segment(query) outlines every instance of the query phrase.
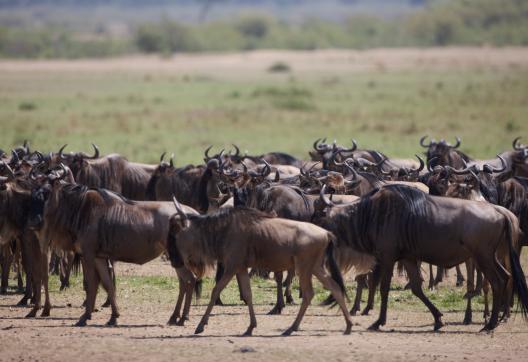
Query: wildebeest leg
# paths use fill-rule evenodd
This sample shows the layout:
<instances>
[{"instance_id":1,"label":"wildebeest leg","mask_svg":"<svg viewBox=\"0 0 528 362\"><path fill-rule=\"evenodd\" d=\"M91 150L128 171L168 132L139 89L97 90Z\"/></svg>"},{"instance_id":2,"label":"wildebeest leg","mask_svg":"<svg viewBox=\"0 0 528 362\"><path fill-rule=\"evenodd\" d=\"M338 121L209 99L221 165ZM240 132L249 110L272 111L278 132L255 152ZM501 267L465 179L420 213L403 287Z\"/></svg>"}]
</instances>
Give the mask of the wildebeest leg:
<instances>
[{"instance_id":1,"label":"wildebeest leg","mask_svg":"<svg viewBox=\"0 0 528 362\"><path fill-rule=\"evenodd\" d=\"M276 282L277 290L277 300L275 305L268 313L268 315L272 315L281 314L282 309L286 306L285 305L282 292L282 286L283 272L281 271L279 272L274 272L274 278Z\"/></svg>"},{"instance_id":2,"label":"wildebeest leg","mask_svg":"<svg viewBox=\"0 0 528 362\"><path fill-rule=\"evenodd\" d=\"M184 297L187 292L188 287L187 287L186 283L180 274L179 270L184 268L177 268L178 282L179 288L177 300L175 308L172 315L167 323L169 325L177 325L178 318L180 318L180 312L181 306L183 302Z\"/></svg>"},{"instance_id":3,"label":"wildebeest leg","mask_svg":"<svg viewBox=\"0 0 528 362\"><path fill-rule=\"evenodd\" d=\"M244 334L244 336L251 336L254 328L256 328L257 324L256 318L252 302L252 294L251 290L249 274L248 275L247 269L244 269L238 273L237 273L239 285L244 299L246 302L248 307L250 318L250 324L248 328ZM281 281L282 283L282 276ZM282 296L282 290L281 293Z\"/></svg>"},{"instance_id":4,"label":"wildebeest leg","mask_svg":"<svg viewBox=\"0 0 528 362\"><path fill-rule=\"evenodd\" d=\"M69 288L70 284L69 282L74 261L76 255L72 252L67 252L66 254L65 261L64 258L61 264L61 271L63 271L63 279L61 280L61 284L60 289L61 291L65 289L65 288Z\"/></svg>"},{"instance_id":5,"label":"wildebeest leg","mask_svg":"<svg viewBox=\"0 0 528 362\"><path fill-rule=\"evenodd\" d=\"M22 273L21 252L21 244L19 240L15 240L15 263L17 274L17 291L20 292L24 292L24 282Z\"/></svg>"},{"instance_id":6,"label":"wildebeest leg","mask_svg":"<svg viewBox=\"0 0 528 362\"><path fill-rule=\"evenodd\" d=\"M2 263L1 267L2 271L0 289L0 294L6 294L7 292L9 280L9 276L12 262L13 262L13 255L10 249L10 244L6 244L1 248L4 249L0 251L3 255L2 256Z\"/></svg>"},{"instance_id":7,"label":"wildebeest leg","mask_svg":"<svg viewBox=\"0 0 528 362\"><path fill-rule=\"evenodd\" d=\"M108 326L113 326L117 325L117 319L120 315L117 305L116 300L115 286L111 276L111 272L109 263L107 259L99 258L95 258L95 265L97 273L102 284L108 295L112 311L111 317L106 324Z\"/></svg>"},{"instance_id":8,"label":"wildebeest leg","mask_svg":"<svg viewBox=\"0 0 528 362\"><path fill-rule=\"evenodd\" d=\"M415 261L407 260L403 262L405 266L410 279L412 292L416 296L425 304L432 314L434 319L434 331L439 330L443 325L441 320L442 314L433 304L427 297L423 292L422 287L422 280L420 274L420 270L419 265Z\"/></svg>"},{"instance_id":9,"label":"wildebeest leg","mask_svg":"<svg viewBox=\"0 0 528 362\"><path fill-rule=\"evenodd\" d=\"M49 276L47 258L48 260L47 248L45 253L41 253L42 264L41 265L43 269L42 274L41 282L44 288L45 300L43 310L40 317L49 317L50 313L51 306L49 294Z\"/></svg>"},{"instance_id":10,"label":"wildebeest leg","mask_svg":"<svg viewBox=\"0 0 528 362\"><path fill-rule=\"evenodd\" d=\"M298 276L299 280L299 286L302 293L302 302L297 316L295 320L291 326L281 335L285 336L289 336L292 332L297 331L308 306L309 306L314 295L313 287L311 278L312 278L311 267L305 267L305 270L299 270ZM296 266L299 265L296 261Z\"/></svg>"},{"instance_id":11,"label":"wildebeest leg","mask_svg":"<svg viewBox=\"0 0 528 362\"><path fill-rule=\"evenodd\" d=\"M489 315L490 315L489 308L489 297L488 299L489 293L490 285L488 281L484 277L483 284L483 290L484 308L483 317L486 323L487 323Z\"/></svg>"},{"instance_id":12,"label":"wildebeest leg","mask_svg":"<svg viewBox=\"0 0 528 362\"><path fill-rule=\"evenodd\" d=\"M347 308L345 301L343 292L340 289L338 285L328 274L325 269L321 266L317 266L314 271L315 276L316 276L325 288L329 290L336 301L340 307L342 312L345 319L346 327L344 334L350 334L352 326L352 320Z\"/></svg>"},{"instance_id":13,"label":"wildebeest leg","mask_svg":"<svg viewBox=\"0 0 528 362\"><path fill-rule=\"evenodd\" d=\"M35 289L33 285L33 279L32 275L34 272L32 269L35 263L32 258L30 247L27 243L21 243L21 262L26 274L26 285L25 292L23 298L16 304L19 306L26 306L29 300L33 294L33 289Z\"/></svg>"},{"instance_id":14,"label":"wildebeest leg","mask_svg":"<svg viewBox=\"0 0 528 362\"><path fill-rule=\"evenodd\" d=\"M358 275L356 278L357 287L355 301L354 299L354 304L350 312L351 315L355 316L356 314L360 309L361 304L362 294L364 288L367 287L367 274L362 274L364 275Z\"/></svg>"},{"instance_id":15,"label":"wildebeest leg","mask_svg":"<svg viewBox=\"0 0 528 362\"><path fill-rule=\"evenodd\" d=\"M287 275L286 279L284 283L285 289L284 295L286 299L286 303L291 305L295 304L291 293L291 287L293 279L295 275L295 269L292 268L287 271Z\"/></svg>"},{"instance_id":16,"label":"wildebeest leg","mask_svg":"<svg viewBox=\"0 0 528 362\"><path fill-rule=\"evenodd\" d=\"M207 308L204 314L195 331L195 334L199 334L203 332L206 324L207 326L208 320L214 305L220 295L221 291L224 289L235 274L232 270L224 269L224 273L220 279L216 284L213 289L211 294L211 298Z\"/></svg>"},{"instance_id":17,"label":"wildebeest leg","mask_svg":"<svg viewBox=\"0 0 528 362\"><path fill-rule=\"evenodd\" d=\"M429 290L433 290L434 288L434 274L433 265L431 264L429 264L429 281L428 288Z\"/></svg>"},{"instance_id":18,"label":"wildebeest leg","mask_svg":"<svg viewBox=\"0 0 528 362\"><path fill-rule=\"evenodd\" d=\"M476 273L476 278L475 291L475 295L480 295L482 291L483 276L481 272L477 268Z\"/></svg>"},{"instance_id":19,"label":"wildebeest leg","mask_svg":"<svg viewBox=\"0 0 528 362\"><path fill-rule=\"evenodd\" d=\"M442 267L437 266L437 272L436 277L434 282L434 286L436 286L440 284L443 280L444 275L445 271L446 270Z\"/></svg>"},{"instance_id":20,"label":"wildebeest leg","mask_svg":"<svg viewBox=\"0 0 528 362\"><path fill-rule=\"evenodd\" d=\"M466 287L467 291L464 297L467 299L467 303L464 320L463 319L463 324L467 325L471 324L472 320L472 309L471 304L472 298L476 295L474 289L474 280L475 268L474 263L472 259L468 259L465 263L466 267L467 279Z\"/></svg>"},{"instance_id":21,"label":"wildebeest leg","mask_svg":"<svg viewBox=\"0 0 528 362\"><path fill-rule=\"evenodd\" d=\"M186 279L189 280L186 282L187 286L187 290L185 296L185 300L183 312L181 317L177 324L181 326L185 325L184 324L184 321L189 319L190 306L191 306L193 292L196 284L198 282L195 277L190 271L186 270L187 275Z\"/></svg>"},{"instance_id":22,"label":"wildebeest leg","mask_svg":"<svg viewBox=\"0 0 528 362\"><path fill-rule=\"evenodd\" d=\"M381 303L380 312L378 320L373 323L368 329L371 330L379 330L379 327L385 325L386 321L387 310L388 302L388 296L390 288L390 285L393 273L394 266L394 262L387 262L386 261L384 265L380 265L381 281L380 285Z\"/></svg>"},{"instance_id":23,"label":"wildebeest leg","mask_svg":"<svg viewBox=\"0 0 528 362\"><path fill-rule=\"evenodd\" d=\"M114 262L111 261L107 259L108 269L111 276L111 279L114 286L114 292L116 288L116 286L115 267ZM106 300L102 305L101 307L104 308L111 306L111 302L110 297L108 294Z\"/></svg>"},{"instance_id":24,"label":"wildebeest leg","mask_svg":"<svg viewBox=\"0 0 528 362\"><path fill-rule=\"evenodd\" d=\"M85 279L86 283L86 287L85 312L80 318L76 325L77 326L86 326L86 321L90 319L95 307L95 303L99 284L99 276L95 268L95 262L94 257L85 253L82 259L83 272Z\"/></svg>"},{"instance_id":25,"label":"wildebeest leg","mask_svg":"<svg viewBox=\"0 0 528 362\"><path fill-rule=\"evenodd\" d=\"M222 277L224 273L224 268L222 264L223 263L218 262L217 265L215 277L215 282L216 284L219 282ZM215 302L215 305L223 306L224 305L222 301L219 296Z\"/></svg>"},{"instance_id":26,"label":"wildebeest leg","mask_svg":"<svg viewBox=\"0 0 528 362\"><path fill-rule=\"evenodd\" d=\"M380 274L380 269L377 265L372 272L368 274L367 279L369 290L368 296L367 305L363 311L362 311L361 315L368 315L373 308L374 304L374 300L377 288L380 282L381 272Z\"/></svg>"},{"instance_id":27,"label":"wildebeest leg","mask_svg":"<svg viewBox=\"0 0 528 362\"><path fill-rule=\"evenodd\" d=\"M489 320L483 328L482 331L491 331L497 326L498 322L499 311L503 304L503 300L505 293L506 285L509 275L503 268L501 264L497 261L495 256L491 256L490 260L486 263L486 259L477 261L479 268L484 274L484 275L488 280L491 286L493 298L491 315Z\"/></svg>"},{"instance_id":28,"label":"wildebeest leg","mask_svg":"<svg viewBox=\"0 0 528 362\"><path fill-rule=\"evenodd\" d=\"M457 265L456 268L457 279L456 280L456 286L458 287L462 286L464 281L464 277L461 271L460 266L461 265Z\"/></svg>"}]
</instances>

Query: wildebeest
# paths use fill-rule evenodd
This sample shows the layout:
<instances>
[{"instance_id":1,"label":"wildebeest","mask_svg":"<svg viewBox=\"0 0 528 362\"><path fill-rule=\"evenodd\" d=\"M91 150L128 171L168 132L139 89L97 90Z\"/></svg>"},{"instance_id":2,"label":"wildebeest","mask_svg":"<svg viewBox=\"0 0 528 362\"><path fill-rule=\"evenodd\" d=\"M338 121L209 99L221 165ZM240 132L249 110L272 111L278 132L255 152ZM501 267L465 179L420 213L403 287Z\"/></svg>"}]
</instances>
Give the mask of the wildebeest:
<instances>
[{"instance_id":1,"label":"wildebeest","mask_svg":"<svg viewBox=\"0 0 528 362\"><path fill-rule=\"evenodd\" d=\"M211 214L195 216L186 214L174 198L178 214L171 218L169 239L169 254L172 261L178 265L185 266L199 277L203 275L207 267L220 260L224 267L224 274L213 289L210 302L202 318L195 331L196 334L202 333L215 303L222 290L236 274L240 283L242 294L248 305L250 317L250 324L244 335L251 335L257 324L253 307L248 268L257 267L279 272L295 267L298 276L303 298L299 312L293 324L282 335L289 335L298 329L306 310L314 295L311 275L315 275L332 294L342 310L346 324L345 334L350 333L352 322L344 300L345 289L341 274L335 262L333 253L335 237L329 232L312 224L273 217L257 210L242 207L221 209ZM328 261L331 277L327 273L324 266L326 257Z\"/></svg>"},{"instance_id":2,"label":"wildebeest","mask_svg":"<svg viewBox=\"0 0 528 362\"><path fill-rule=\"evenodd\" d=\"M62 182L63 174L59 177L52 179L36 190L33 194L33 203L28 223L42 241L52 240L55 245L65 250L73 250L82 255L83 270L87 281L86 291L87 295L85 312L80 318L76 325L83 327L90 318L93 311L98 287L101 282L109 296L112 310L111 317L107 324L116 325L119 313L115 297L115 289L109 270L108 260L143 264L157 257L166 250L166 238L168 234L170 216L176 212L171 202L151 202L131 201L116 193L103 189L92 189L82 185ZM182 319L185 319L188 312L195 280L186 270L181 268L176 270L179 276L184 275L186 283L180 283L180 293L174 313L169 322L175 324L184 294L186 302ZM191 214L197 212L187 207L185 211Z\"/></svg>"},{"instance_id":3,"label":"wildebeest","mask_svg":"<svg viewBox=\"0 0 528 362\"><path fill-rule=\"evenodd\" d=\"M452 267L472 258L489 281L493 292L493 306L490 320L484 325L484 330L492 330L497 326L499 310L509 302L506 291L509 275L495 256L498 252L508 256L512 268L513 290L518 297L524 315L528 315L528 290L517 252L519 232L518 222L515 216L504 208L486 203L431 196L415 189L400 185L389 185L363 196L359 202L349 206L329 209L323 224L339 238L358 250L375 256L380 269L381 287L381 309L379 319L371 325L370 329L375 330L386 323L387 303L390 284L395 263L401 259L407 270L413 292L429 309L435 319L434 330L442 328L441 314L425 295L422 290L418 262L422 261L445 267Z\"/></svg>"},{"instance_id":4,"label":"wildebeest","mask_svg":"<svg viewBox=\"0 0 528 362\"><path fill-rule=\"evenodd\" d=\"M147 185L157 165L154 165L131 162L121 155L113 154L101 157L99 150L95 144L93 144L95 152L93 156L89 156L81 152L73 155L68 155L63 154L64 145L59 152L59 158L66 161L67 166L71 169L73 176L77 183L90 187L107 189L118 193L132 200L146 200Z\"/></svg>"}]
</instances>

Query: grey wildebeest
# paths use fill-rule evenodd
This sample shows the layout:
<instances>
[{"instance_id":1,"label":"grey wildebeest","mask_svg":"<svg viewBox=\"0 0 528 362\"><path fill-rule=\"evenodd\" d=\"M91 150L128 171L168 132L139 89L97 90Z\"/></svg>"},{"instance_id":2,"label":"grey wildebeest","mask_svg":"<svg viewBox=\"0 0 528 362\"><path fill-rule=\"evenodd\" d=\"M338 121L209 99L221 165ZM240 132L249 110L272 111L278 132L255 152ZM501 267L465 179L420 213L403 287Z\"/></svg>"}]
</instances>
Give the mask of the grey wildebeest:
<instances>
[{"instance_id":1,"label":"grey wildebeest","mask_svg":"<svg viewBox=\"0 0 528 362\"><path fill-rule=\"evenodd\" d=\"M84 326L91 317L94 307L98 287L101 282L109 296L112 312L108 325L115 325L119 316L114 286L110 273L108 260L143 264L157 257L166 250L166 240L169 229L169 218L174 214L175 210L171 202L151 202L131 201L116 193L102 189L91 189L82 185L61 182L64 174L39 187L34 193L33 205L28 222L31 228L35 230L40 240L52 240L55 245L64 250L74 250L82 256L82 263L87 283L86 290L87 295L85 311L78 321L76 326ZM180 283L180 291L177 305L169 323L176 323L183 298L185 297L185 304L182 320L188 315L195 280L190 272L181 267L177 271L180 280L185 279L186 283ZM186 206L186 212L192 214L197 212Z\"/></svg>"},{"instance_id":2,"label":"grey wildebeest","mask_svg":"<svg viewBox=\"0 0 528 362\"><path fill-rule=\"evenodd\" d=\"M380 269L381 287L381 308L379 318L369 328L375 330L386 323L387 304L389 291L394 265L398 261L402 261L406 267L413 293L428 307L434 318L434 330L443 327L440 312L423 293L418 261L424 261L431 264L447 267L452 267L472 258L489 282L493 292L493 306L490 320L484 325L484 330L492 330L497 326L499 310L509 301L507 297L507 285L511 277L498 260L504 260L496 254L509 258L511 265L511 275L513 283L513 291L518 297L524 315L528 315L528 290L517 252L518 245L519 229L517 218L509 211L499 206L479 202L431 196L412 188L400 185L389 185L363 196L359 202L349 206L329 208L322 224L334 233L339 240L345 241L358 250L375 256Z\"/></svg>"},{"instance_id":3,"label":"grey wildebeest","mask_svg":"<svg viewBox=\"0 0 528 362\"><path fill-rule=\"evenodd\" d=\"M350 333L352 323L344 299L345 291L342 276L336 264L333 253L335 238L331 233L313 224L277 218L257 210L243 207L221 209L209 215L188 215L174 198L177 214L171 218L168 250L171 259L176 265L185 266L198 277L202 276L208 267L219 261L224 265L224 273L213 289L208 307L195 331L196 335L203 332L218 296L232 278L237 275L243 296L248 306L250 317L250 324L244 335L251 335L257 323L253 306L248 268L257 267L278 272L294 268L298 276L303 298L299 312L293 324L282 334L289 335L298 329L306 310L314 295L312 284L312 275L316 276L322 283L325 288L329 289L341 308L346 322L345 333ZM328 264L331 277L327 273L325 267L325 258Z\"/></svg>"}]
</instances>

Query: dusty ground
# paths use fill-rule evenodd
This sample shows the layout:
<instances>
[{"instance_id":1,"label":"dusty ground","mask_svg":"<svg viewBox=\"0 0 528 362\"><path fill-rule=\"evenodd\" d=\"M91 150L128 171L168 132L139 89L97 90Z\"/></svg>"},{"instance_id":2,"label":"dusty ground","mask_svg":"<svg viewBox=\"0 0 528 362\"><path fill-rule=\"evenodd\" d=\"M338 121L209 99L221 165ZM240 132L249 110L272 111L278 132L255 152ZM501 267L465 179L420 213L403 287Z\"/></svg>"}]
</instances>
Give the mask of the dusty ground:
<instances>
[{"instance_id":1,"label":"dusty ground","mask_svg":"<svg viewBox=\"0 0 528 362\"><path fill-rule=\"evenodd\" d=\"M288 338L278 336L293 320L297 307L288 307L283 316L266 316L269 305L256 306L258 326L251 338L238 337L248 325L247 309L243 306L216 307L204 335L194 336L193 331L204 309L204 300L192 309L191 321L184 327L170 327L165 325L174 305L154 300L147 303L137 303L121 289L119 301L122 314L117 328L102 327L110 315L107 309L95 313L87 328L72 327L81 312L82 293L64 292L53 296L52 318L24 319L25 308L14 307L19 295L0 296L0 360L30 361L35 360L55 360L59 355L62 360L198 360L202 361L274 360L380 360L416 361L421 360L502 360L526 360L528 328L519 315L490 334L478 333L481 323L466 326L460 325L463 313L444 311L445 326L441 332L432 333L432 321L429 313L403 310L389 310L389 320L382 332L374 333L365 331L376 315L354 317L356 324L350 336L341 335L345 324L337 311L313 305L309 308L300 332ZM141 267L119 264L117 271L121 275L167 275L173 273L167 264L159 260Z\"/></svg>"}]
</instances>

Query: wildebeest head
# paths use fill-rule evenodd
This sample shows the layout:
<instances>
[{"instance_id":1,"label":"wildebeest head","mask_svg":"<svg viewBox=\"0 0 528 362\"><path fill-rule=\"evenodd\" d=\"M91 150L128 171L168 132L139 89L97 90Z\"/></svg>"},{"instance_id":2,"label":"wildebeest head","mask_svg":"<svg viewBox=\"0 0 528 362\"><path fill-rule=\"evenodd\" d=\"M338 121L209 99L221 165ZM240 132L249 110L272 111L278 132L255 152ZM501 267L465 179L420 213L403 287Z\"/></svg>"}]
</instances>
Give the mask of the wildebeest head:
<instances>
[{"instance_id":1,"label":"wildebeest head","mask_svg":"<svg viewBox=\"0 0 528 362\"><path fill-rule=\"evenodd\" d=\"M425 139L429 136L423 136L420 140L420 145L428 150L426 152L428 166L434 167L438 165L443 166L450 166L456 168L460 168L464 167L464 162L468 162L472 160L466 155L457 149L461 143L460 138L456 137L456 142L454 146L442 139L438 143L433 139L428 144L424 143Z\"/></svg>"},{"instance_id":2,"label":"wildebeest head","mask_svg":"<svg viewBox=\"0 0 528 362\"><path fill-rule=\"evenodd\" d=\"M62 163L69 167L75 175L82 167L87 165L87 160L99 159L100 153L99 149L96 144L91 143L95 153L91 156L83 152L76 152L64 153L64 149L68 146L66 144L61 147L57 153L50 156L50 162L49 167L55 167Z\"/></svg>"},{"instance_id":3,"label":"wildebeest head","mask_svg":"<svg viewBox=\"0 0 528 362\"><path fill-rule=\"evenodd\" d=\"M512 144L514 151L511 161L512 161L512 168L513 174L517 176L528 177L528 145L524 145L519 143L521 136L514 139Z\"/></svg>"},{"instance_id":4,"label":"wildebeest head","mask_svg":"<svg viewBox=\"0 0 528 362\"><path fill-rule=\"evenodd\" d=\"M314 151L309 151L312 161L321 161L322 163L323 169L333 169L333 160L341 161L347 158L352 156L353 152L357 149L357 144L355 140L352 140L352 147L348 148L337 145L336 140L330 145L325 143L326 138L322 140L318 139L314 142L313 147Z\"/></svg>"}]
</instances>

